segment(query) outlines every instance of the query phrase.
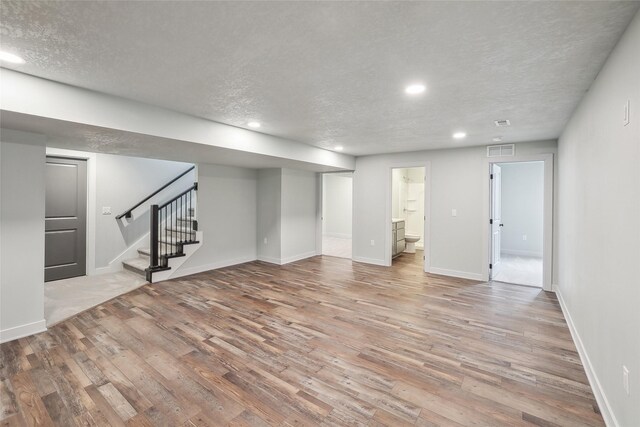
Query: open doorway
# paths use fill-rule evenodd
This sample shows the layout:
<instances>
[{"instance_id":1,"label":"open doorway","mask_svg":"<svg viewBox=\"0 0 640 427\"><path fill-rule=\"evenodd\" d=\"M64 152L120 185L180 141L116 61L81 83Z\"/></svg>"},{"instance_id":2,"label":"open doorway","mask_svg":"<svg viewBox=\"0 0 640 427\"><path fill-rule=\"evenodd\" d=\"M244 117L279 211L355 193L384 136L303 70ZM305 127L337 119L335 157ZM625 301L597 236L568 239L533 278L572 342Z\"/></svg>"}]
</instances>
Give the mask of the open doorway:
<instances>
[{"instance_id":1,"label":"open doorway","mask_svg":"<svg viewBox=\"0 0 640 427\"><path fill-rule=\"evenodd\" d=\"M391 234L391 252L392 264L402 259L405 261L409 258L413 259L418 263L422 264L424 259L425 225L425 167L409 167L405 168L392 168Z\"/></svg>"},{"instance_id":2,"label":"open doorway","mask_svg":"<svg viewBox=\"0 0 640 427\"><path fill-rule=\"evenodd\" d=\"M347 173L327 173L322 175L322 254L332 256L352 259L352 205L353 173L349 172Z\"/></svg>"},{"instance_id":3,"label":"open doorway","mask_svg":"<svg viewBox=\"0 0 640 427\"><path fill-rule=\"evenodd\" d=\"M545 193L545 165L543 161L530 161L526 162L491 163L491 214L490 225L491 255L490 268L491 280L530 286L542 287L544 282L544 215Z\"/></svg>"}]
</instances>

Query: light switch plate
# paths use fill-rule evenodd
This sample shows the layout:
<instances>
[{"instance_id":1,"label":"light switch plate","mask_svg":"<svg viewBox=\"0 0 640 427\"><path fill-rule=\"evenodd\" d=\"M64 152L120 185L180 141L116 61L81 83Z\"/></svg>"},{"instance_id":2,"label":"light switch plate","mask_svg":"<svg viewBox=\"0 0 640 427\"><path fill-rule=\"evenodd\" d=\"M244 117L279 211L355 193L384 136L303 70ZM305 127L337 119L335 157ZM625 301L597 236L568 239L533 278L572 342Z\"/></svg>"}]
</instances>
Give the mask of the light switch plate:
<instances>
[{"instance_id":1,"label":"light switch plate","mask_svg":"<svg viewBox=\"0 0 640 427\"><path fill-rule=\"evenodd\" d=\"M457 209L452 209L451 213L452 217L457 217Z\"/></svg>"},{"instance_id":2,"label":"light switch plate","mask_svg":"<svg viewBox=\"0 0 640 427\"><path fill-rule=\"evenodd\" d=\"M111 215L112 211L111 213L111 207L102 207L102 214L105 215Z\"/></svg>"}]
</instances>

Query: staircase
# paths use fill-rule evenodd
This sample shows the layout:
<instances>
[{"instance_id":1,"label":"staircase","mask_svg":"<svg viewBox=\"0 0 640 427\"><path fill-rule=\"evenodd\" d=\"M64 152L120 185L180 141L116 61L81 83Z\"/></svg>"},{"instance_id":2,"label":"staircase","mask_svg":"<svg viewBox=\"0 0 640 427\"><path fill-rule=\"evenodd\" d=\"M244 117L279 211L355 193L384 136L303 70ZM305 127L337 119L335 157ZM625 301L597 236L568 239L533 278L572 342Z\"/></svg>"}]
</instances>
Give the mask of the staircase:
<instances>
[{"instance_id":1,"label":"staircase","mask_svg":"<svg viewBox=\"0 0 640 427\"><path fill-rule=\"evenodd\" d=\"M168 279L175 275L178 268L185 262L187 258L201 246L202 232L198 230L198 223L195 215L196 195L198 185L196 181L189 189L161 205L150 205L150 222L149 247L137 249L138 257L123 261L123 268L145 277L150 283ZM131 211L164 189L191 170L192 168L183 173L125 213L116 218L131 217Z\"/></svg>"}]
</instances>

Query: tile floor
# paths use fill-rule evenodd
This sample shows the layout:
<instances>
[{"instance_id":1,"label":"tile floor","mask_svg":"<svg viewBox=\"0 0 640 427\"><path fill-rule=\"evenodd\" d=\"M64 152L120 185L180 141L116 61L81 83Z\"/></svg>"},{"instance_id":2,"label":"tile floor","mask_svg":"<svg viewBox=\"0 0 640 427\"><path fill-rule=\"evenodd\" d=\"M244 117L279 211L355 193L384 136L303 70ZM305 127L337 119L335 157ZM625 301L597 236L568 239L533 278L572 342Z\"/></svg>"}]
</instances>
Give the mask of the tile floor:
<instances>
[{"instance_id":1,"label":"tile floor","mask_svg":"<svg viewBox=\"0 0 640 427\"><path fill-rule=\"evenodd\" d=\"M348 238L342 238L334 237L323 235L322 248L322 254L325 255L338 257L352 259L352 239Z\"/></svg>"},{"instance_id":2,"label":"tile floor","mask_svg":"<svg viewBox=\"0 0 640 427\"><path fill-rule=\"evenodd\" d=\"M498 272L493 276L492 280L494 281L540 287L542 287L543 279L543 265L542 258L519 256L509 255L503 254Z\"/></svg>"},{"instance_id":3,"label":"tile floor","mask_svg":"<svg viewBox=\"0 0 640 427\"><path fill-rule=\"evenodd\" d=\"M92 276L84 276L50 282L46 282L44 287L45 307L45 318L48 327L120 295L131 291L147 283L143 277L127 271L123 271L115 273Z\"/></svg>"}]
</instances>

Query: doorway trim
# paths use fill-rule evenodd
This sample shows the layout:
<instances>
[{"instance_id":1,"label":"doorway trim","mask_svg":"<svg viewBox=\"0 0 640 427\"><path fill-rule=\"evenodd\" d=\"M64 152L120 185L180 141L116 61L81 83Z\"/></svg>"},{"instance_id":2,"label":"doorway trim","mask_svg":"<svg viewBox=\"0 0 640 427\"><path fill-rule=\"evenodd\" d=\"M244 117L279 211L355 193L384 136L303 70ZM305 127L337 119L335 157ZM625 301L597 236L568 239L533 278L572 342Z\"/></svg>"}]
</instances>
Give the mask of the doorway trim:
<instances>
[{"instance_id":1,"label":"doorway trim","mask_svg":"<svg viewBox=\"0 0 640 427\"><path fill-rule=\"evenodd\" d=\"M425 172L424 193L424 249L423 247L424 260L423 271L429 273L431 270L431 172L431 161L417 161L415 162L406 162L389 164L387 168L386 191L386 204L385 216L386 220L385 229L385 237L384 241L385 247L385 266L392 267L392 252L391 248L392 222L392 190L393 186L392 181L393 177L392 170L400 168L409 168L424 167Z\"/></svg>"},{"instance_id":2,"label":"doorway trim","mask_svg":"<svg viewBox=\"0 0 640 427\"><path fill-rule=\"evenodd\" d=\"M530 155L484 158L484 173L486 173L483 188L484 219L483 246L483 260L485 260L482 270L484 280L489 281L489 265L491 261L491 241L490 236L491 230L489 222L491 217L491 183L490 176L492 163L512 163L542 161L544 165L543 230L543 284L542 289L546 291L552 291L553 265L553 227L554 173L554 155L550 153Z\"/></svg>"},{"instance_id":3,"label":"doorway trim","mask_svg":"<svg viewBox=\"0 0 640 427\"><path fill-rule=\"evenodd\" d=\"M86 160L87 164L87 201L86 224L86 276L92 276L97 274L95 262L96 219L95 215L96 211L96 153L93 153L49 147L46 147L46 155L50 156L74 159Z\"/></svg>"}]
</instances>

